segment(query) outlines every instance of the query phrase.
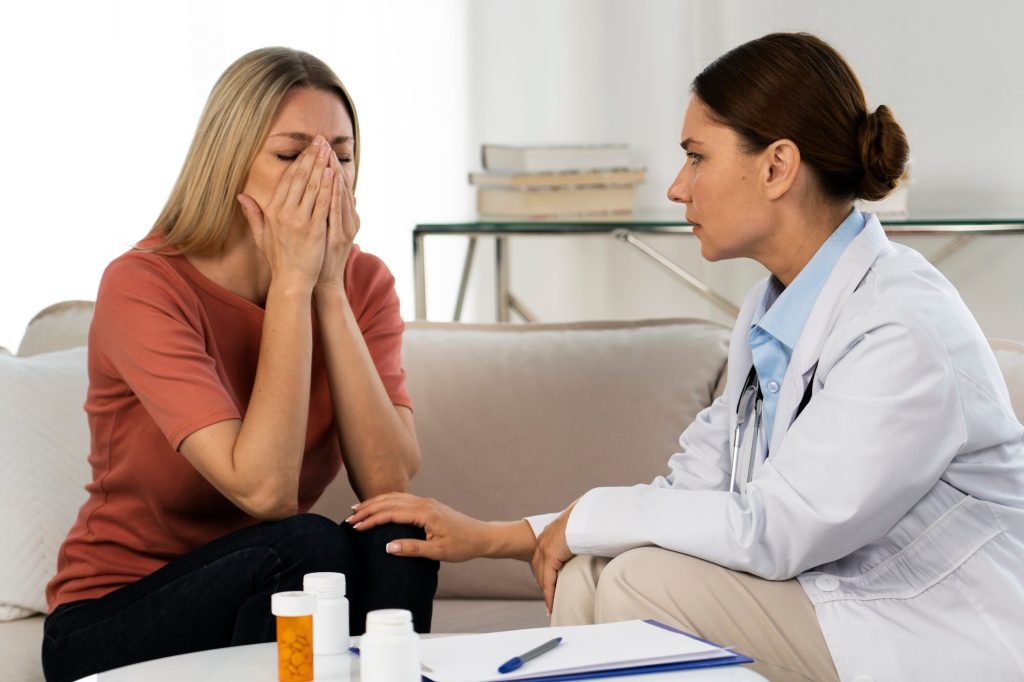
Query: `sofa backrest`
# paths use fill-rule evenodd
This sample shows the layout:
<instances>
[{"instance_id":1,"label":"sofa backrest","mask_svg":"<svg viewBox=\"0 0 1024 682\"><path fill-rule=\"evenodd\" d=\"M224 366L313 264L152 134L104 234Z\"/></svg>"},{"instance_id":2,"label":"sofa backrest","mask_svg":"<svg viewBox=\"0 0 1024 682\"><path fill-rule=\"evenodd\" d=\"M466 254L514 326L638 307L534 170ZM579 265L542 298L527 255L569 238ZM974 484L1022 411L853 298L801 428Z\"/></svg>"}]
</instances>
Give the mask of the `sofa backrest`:
<instances>
[{"instance_id":1,"label":"sofa backrest","mask_svg":"<svg viewBox=\"0 0 1024 682\"><path fill-rule=\"evenodd\" d=\"M643 483L666 471L666 460L676 450L679 433L711 401L725 364L729 331L721 325L701 320L662 320L656 321L566 324L505 325L410 324L406 333L403 353L424 465L413 482L413 492L437 499L470 515L489 520L512 520L534 514L559 511L591 487ZM516 560L477 560L442 566L438 592L439 597L536 598L539 594L527 564Z\"/></svg>"},{"instance_id":2,"label":"sofa backrest","mask_svg":"<svg viewBox=\"0 0 1024 682\"><path fill-rule=\"evenodd\" d=\"M425 463L413 484L414 492L436 498L462 511L492 520L512 520L530 514L559 510L592 486L638 483L661 473L681 430L719 387L728 334L722 326L698 320L543 325L463 325L409 323L403 353ZM480 560L443 566L439 587L440 597L536 598L538 594L527 566L521 562ZM70 302L49 307L30 323L18 353L28 355L84 344L92 308L88 302ZM1016 416L1024 421L1024 343L997 340L990 342L1006 379ZM345 478L340 476L313 510L338 519L345 517L354 498ZM86 440L68 456L83 457L89 446Z\"/></svg>"}]
</instances>

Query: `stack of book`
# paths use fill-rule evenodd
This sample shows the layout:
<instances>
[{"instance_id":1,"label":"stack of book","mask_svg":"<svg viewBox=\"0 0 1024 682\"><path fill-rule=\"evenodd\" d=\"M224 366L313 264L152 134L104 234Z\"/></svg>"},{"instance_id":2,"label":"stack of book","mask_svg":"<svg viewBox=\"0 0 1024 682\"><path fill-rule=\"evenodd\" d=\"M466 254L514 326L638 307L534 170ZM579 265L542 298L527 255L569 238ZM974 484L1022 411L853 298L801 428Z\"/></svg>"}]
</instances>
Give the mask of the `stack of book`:
<instances>
[{"instance_id":1,"label":"stack of book","mask_svg":"<svg viewBox=\"0 0 1024 682\"><path fill-rule=\"evenodd\" d=\"M532 219L548 219L626 214L633 212L636 185L645 179L645 169L633 167L629 147L625 145L564 146L505 146L484 144L482 148L482 164L484 172L470 174L469 182L478 188L477 208L481 216Z\"/></svg>"}]
</instances>

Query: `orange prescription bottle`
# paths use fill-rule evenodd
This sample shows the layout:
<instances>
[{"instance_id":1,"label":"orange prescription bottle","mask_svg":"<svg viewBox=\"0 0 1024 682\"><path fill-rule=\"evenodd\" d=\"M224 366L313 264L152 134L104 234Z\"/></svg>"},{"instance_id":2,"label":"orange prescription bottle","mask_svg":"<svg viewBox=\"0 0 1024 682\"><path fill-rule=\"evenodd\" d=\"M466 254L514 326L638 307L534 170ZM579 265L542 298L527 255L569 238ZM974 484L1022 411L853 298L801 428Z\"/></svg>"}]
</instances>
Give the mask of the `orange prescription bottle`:
<instances>
[{"instance_id":1,"label":"orange prescription bottle","mask_svg":"<svg viewBox=\"0 0 1024 682\"><path fill-rule=\"evenodd\" d=\"M315 610L315 597L309 593L292 591L272 594L271 609L276 618L276 630L278 661L278 678L280 682L312 682L314 678L313 629L313 614Z\"/></svg>"}]
</instances>

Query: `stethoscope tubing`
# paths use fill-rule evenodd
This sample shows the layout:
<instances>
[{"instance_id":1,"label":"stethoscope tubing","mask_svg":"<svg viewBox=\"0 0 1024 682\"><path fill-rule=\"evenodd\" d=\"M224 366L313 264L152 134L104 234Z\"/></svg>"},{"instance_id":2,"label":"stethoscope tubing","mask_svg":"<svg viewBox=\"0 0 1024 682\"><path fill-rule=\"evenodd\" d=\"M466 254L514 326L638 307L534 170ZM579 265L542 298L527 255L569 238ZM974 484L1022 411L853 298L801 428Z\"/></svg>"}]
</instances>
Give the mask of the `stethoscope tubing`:
<instances>
[{"instance_id":1,"label":"stethoscope tubing","mask_svg":"<svg viewBox=\"0 0 1024 682\"><path fill-rule=\"evenodd\" d=\"M747 475L747 483L751 481L762 420L762 409L763 397L755 367L751 367L738 401L736 411L736 424L733 436L729 493L736 492L736 478L742 426L746 420L750 399L754 398L754 432L752 438Z\"/></svg>"}]
</instances>

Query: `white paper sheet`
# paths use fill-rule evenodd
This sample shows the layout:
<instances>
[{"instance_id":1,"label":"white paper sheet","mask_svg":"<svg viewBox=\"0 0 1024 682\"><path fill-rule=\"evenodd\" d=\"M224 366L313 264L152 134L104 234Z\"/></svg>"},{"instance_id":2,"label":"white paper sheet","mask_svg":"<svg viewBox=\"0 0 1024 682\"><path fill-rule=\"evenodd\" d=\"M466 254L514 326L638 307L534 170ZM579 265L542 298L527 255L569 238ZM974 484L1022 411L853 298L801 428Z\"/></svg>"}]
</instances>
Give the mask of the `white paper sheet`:
<instances>
[{"instance_id":1,"label":"white paper sheet","mask_svg":"<svg viewBox=\"0 0 1024 682\"><path fill-rule=\"evenodd\" d=\"M639 620L606 624L541 628L481 634L424 639L421 643L421 659L424 675L434 682L512 682L519 679L627 668L647 665L719 658L731 656L732 652L685 635ZM564 638L559 646L508 674L497 673L501 664L558 636Z\"/></svg>"}]
</instances>

